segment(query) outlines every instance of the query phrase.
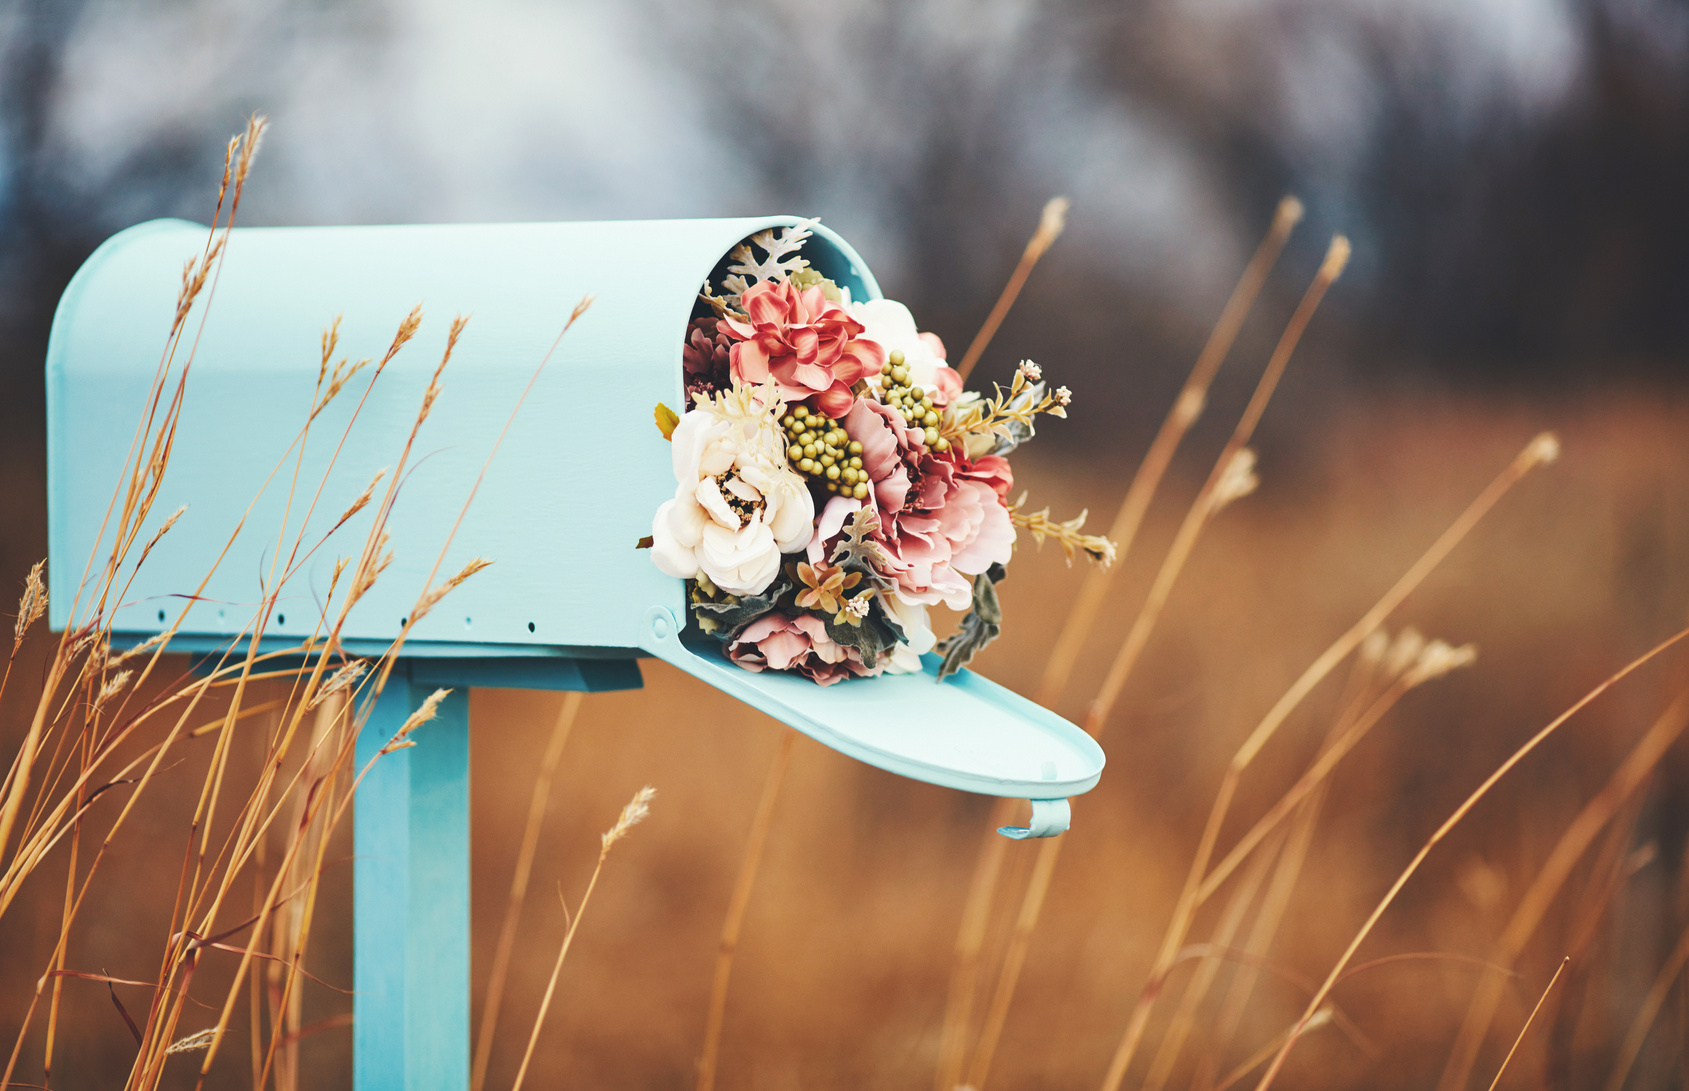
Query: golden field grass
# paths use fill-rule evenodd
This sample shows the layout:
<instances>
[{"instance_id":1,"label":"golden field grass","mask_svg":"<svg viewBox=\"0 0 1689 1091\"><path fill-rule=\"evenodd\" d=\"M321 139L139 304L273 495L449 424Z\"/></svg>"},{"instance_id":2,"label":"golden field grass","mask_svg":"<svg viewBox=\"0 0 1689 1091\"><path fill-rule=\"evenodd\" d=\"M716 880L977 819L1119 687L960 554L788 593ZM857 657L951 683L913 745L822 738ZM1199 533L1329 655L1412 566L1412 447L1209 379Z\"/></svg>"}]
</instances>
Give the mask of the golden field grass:
<instances>
[{"instance_id":1,"label":"golden field grass","mask_svg":"<svg viewBox=\"0 0 1689 1091\"><path fill-rule=\"evenodd\" d=\"M1228 758L1297 674L1366 610L1540 428L1556 429L1565 453L1520 483L1388 623L1479 649L1476 664L1413 690L1337 769L1301 875L1233 1045L1213 1062L1221 1075L1284 1030L1414 851L1492 769L1556 714L1689 619L1689 402L1644 392L1530 403L1432 397L1351 398L1306 427L1264 426L1260 491L1225 508L1205 534L1107 728L1108 769L1099 788L1080 800L988 1082L1003 1089L1098 1086L1151 965ZM574 905L616 813L641 784L657 786L651 817L615 849L572 949L528 1076L531 1086L689 1087L694 1077L721 925L753 812L783 727L650 660L644 691L588 696L568 741L546 816L487 1087L509 1087L565 926L558 890ZM991 801L895 778L800 739L780 797L734 967L717 1085L756 1088L931 1087L957 926ZM1487 1084L1563 955L1575 956L1510 1065L1503 1085L1596 1086L1685 924L1684 754L1678 747L1581 860L1521 959L1469 1084ZM1509 775L1429 857L1356 958L1432 952L1483 960L1565 827L1687 681L1682 652L1668 651L1590 706ZM1434 1086L1480 973L1468 960L1388 961L1341 982L1331 998L1346 1019L1307 1031L1280 1078L1293 1088ZM155 976L191 812L211 751L196 741L119 836L67 952L67 967L125 979ZM563 695L486 691L473 695L474 979L483 988L537 766ZM1122 571L1060 710L1081 717L1219 440L1200 429L1179 461ZM1029 693L1085 572L1026 542L1002 590L1008 629L975 666L1006 685ZM64 895L62 858L49 858L0 924L0 1027L15 1028L57 936ZM53 1087L115 1086L136 1050L102 983L66 982ZM1218 843L1222 854L1311 762L1336 710L1344 666L1297 711L1247 774ZM1112 513L1139 453L1122 447L1076 462L1035 445L1016 456L1019 483L1056 512ZM350 837L342 825L330 846L307 969L330 984L350 988ZM1629 1086L1665 1086L1681 1079L1686 1006L1673 989ZM982 963L988 989L1038 844L1011 844ZM351 1034L338 1024L301 1041L300 1087L348 1085ZM1194 958L1174 967L1126 1086L1140 1086ZM251 1085L243 1007L208 1086ZM266 713L230 749L232 797L256 775ZM203 959L193 991L216 1006L239 956L215 951ZM306 987L305 1025L350 1010L350 998L315 983ZM1168 1083L1190 1085L1214 1018L1207 1007ZM17 751L26 711L9 699L0 715L0 755ZM14 680L39 677L48 642L38 632L21 653ZM31 1030L15 1080L39 1083L40 1027ZM191 1086L199 1055L169 1061L161 1086ZM1198 917L1191 943L1212 933L1226 889ZM183 1033L214 1024L217 1012L188 1005ZM116 986L130 1011L145 1011L145 989ZM1214 1006L1241 961L1222 956ZM267 682L248 695L249 706L282 694ZM111 816L91 811L86 838Z\"/></svg>"}]
</instances>

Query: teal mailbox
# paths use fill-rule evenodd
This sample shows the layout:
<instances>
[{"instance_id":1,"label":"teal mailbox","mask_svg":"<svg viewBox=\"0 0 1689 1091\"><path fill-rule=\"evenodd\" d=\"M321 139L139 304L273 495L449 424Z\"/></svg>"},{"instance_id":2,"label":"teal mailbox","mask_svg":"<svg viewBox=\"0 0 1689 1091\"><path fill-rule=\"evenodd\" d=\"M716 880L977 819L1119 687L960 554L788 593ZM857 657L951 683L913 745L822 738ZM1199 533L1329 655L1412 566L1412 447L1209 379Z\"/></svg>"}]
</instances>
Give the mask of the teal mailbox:
<instances>
[{"instance_id":1,"label":"teal mailbox","mask_svg":"<svg viewBox=\"0 0 1689 1091\"><path fill-rule=\"evenodd\" d=\"M444 572L480 555L495 561L411 628L401 661L360 737L361 760L373 754L436 686L455 689L417 747L383 757L356 800L355 1043L358 1088L466 1088L469 1051L468 687L487 686L591 691L639 687L639 657L657 657L845 754L894 773L960 790L1033 800L1033 821L1009 836L1050 836L1067 828L1067 798L1097 784L1104 756L1088 734L1030 702L968 671L939 682L935 672L857 679L822 688L798 676L746 672L687 636L684 582L661 574L637 543L674 487L669 449L651 420L654 404L682 405L682 343L700 284L741 239L795 217L608 223L236 229L200 337L157 519L187 509L110 614L114 644L144 642L186 611L172 650L222 651L248 627L282 527L315 541L401 448L445 339L445 314L472 315L388 520L395 562L348 616L345 651L379 656L398 634L482 469L486 474L445 555ZM103 522L173 312L183 260L204 248L204 226L159 220L120 233L95 252L64 292L47 353L51 622L63 630L86 560L101 544ZM302 528L303 505L268 478L293 445L313 402L321 331L339 314L341 349L354 358L381 356L399 320L420 301L434 318L372 388L344 444L307 445L296 475L325 497ZM265 640L287 647L337 611L328 580L338 552L326 545L284 587ZM881 295L864 262L838 235L819 227L803 254L857 300ZM589 293L597 297L539 377L490 463L489 455L572 304ZM356 399L341 396L321 416L313 434L340 436ZM338 533L361 543L369 509Z\"/></svg>"}]
</instances>

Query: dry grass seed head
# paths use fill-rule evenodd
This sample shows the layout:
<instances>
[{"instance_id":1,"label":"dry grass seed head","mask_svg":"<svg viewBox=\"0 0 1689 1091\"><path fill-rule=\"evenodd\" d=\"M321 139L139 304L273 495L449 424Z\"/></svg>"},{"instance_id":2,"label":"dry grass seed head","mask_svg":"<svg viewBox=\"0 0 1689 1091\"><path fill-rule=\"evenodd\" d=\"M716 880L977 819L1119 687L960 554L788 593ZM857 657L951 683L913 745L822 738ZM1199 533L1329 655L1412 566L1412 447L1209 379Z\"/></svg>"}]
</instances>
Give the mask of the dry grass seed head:
<instances>
[{"instance_id":1,"label":"dry grass seed head","mask_svg":"<svg viewBox=\"0 0 1689 1091\"><path fill-rule=\"evenodd\" d=\"M1544 432L1534 437L1526 449L1525 457L1528 464L1532 466L1553 463L1559 458L1561 447L1557 435L1551 432Z\"/></svg>"},{"instance_id":2,"label":"dry grass seed head","mask_svg":"<svg viewBox=\"0 0 1689 1091\"><path fill-rule=\"evenodd\" d=\"M375 368L378 376L384 368L415 335L419 329L423 316L422 306L417 303L401 321L389 346Z\"/></svg>"},{"instance_id":3,"label":"dry grass seed head","mask_svg":"<svg viewBox=\"0 0 1689 1091\"><path fill-rule=\"evenodd\" d=\"M24 591L21 597L14 630L14 653L21 644L24 634L43 614L47 604L48 596L43 577L45 560L34 563L26 578Z\"/></svg>"},{"instance_id":4,"label":"dry grass seed head","mask_svg":"<svg viewBox=\"0 0 1689 1091\"><path fill-rule=\"evenodd\" d=\"M1216 485L1213 500L1213 508L1216 512L1232 502L1254 493L1260 483L1255 471L1256 455L1252 449L1246 447L1238 450L1227 463Z\"/></svg>"},{"instance_id":5,"label":"dry grass seed head","mask_svg":"<svg viewBox=\"0 0 1689 1091\"><path fill-rule=\"evenodd\" d=\"M352 503L335 524L336 529L343 525L367 505L373 497L373 491L384 478L388 471L389 467L383 467L374 476L363 491Z\"/></svg>"},{"instance_id":6,"label":"dry grass seed head","mask_svg":"<svg viewBox=\"0 0 1689 1091\"><path fill-rule=\"evenodd\" d=\"M112 665L116 666L145 654L162 644L168 634L167 631L158 633L118 656L112 661Z\"/></svg>"},{"instance_id":7,"label":"dry grass seed head","mask_svg":"<svg viewBox=\"0 0 1689 1091\"><path fill-rule=\"evenodd\" d=\"M1362 641L1358 653L1361 660L1367 664L1375 666L1382 662L1390 647L1390 640L1388 634L1382 629L1375 629Z\"/></svg>"},{"instance_id":8,"label":"dry grass seed head","mask_svg":"<svg viewBox=\"0 0 1689 1091\"><path fill-rule=\"evenodd\" d=\"M449 329L445 349L425 392L422 406L417 419L419 424L430 415L432 407L441 391L440 378L455 350L456 345L468 321L468 316L460 315L455 317Z\"/></svg>"},{"instance_id":9,"label":"dry grass seed head","mask_svg":"<svg viewBox=\"0 0 1689 1091\"><path fill-rule=\"evenodd\" d=\"M1066 217L1071 207L1071 201L1064 196L1057 196L1046 203L1041 212L1039 223L1034 235L1028 244L1027 251L1035 256L1041 257L1059 237L1065 229Z\"/></svg>"},{"instance_id":10,"label":"dry grass seed head","mask_svg":"<svg viewBox=\"0 0 1689 1091\"><path fill-rule=\"evenodd\" d=\"M236 168L234 182L237 199L244 185L267 128L267 116L255 112L249 119L242 141L238 164Z\"/></svg>"},{"instance_id":11,"label":"dry grass seed head","mask_svg":"<svg viewBox=\"0 0 1689 1091\"><path fill-rule=\"evenodd\" d=\"M1388 682L1395 680L1406 672L1418 659L1425 645L1425 640L1418 630L1410 626L1402 629L1391 643L1382 660L1381 673L1381 680Z\"/></svg>"},{"instance_id":12,"label":"dry grass seed head","mask_svg":"<svg viewBox=\"0 0 1689 1091\"><path fill-rule=\"evenodd\" d=\"M359 659L350 661L337 670L309 702L308 709L314 709L329 698L351 687L368 672L369 666L368 661Z\"/></svg>"},{"instance_id":13,"label":"dry grass seed head","mask_svg":"<svg viewBox=\"0 0 1689 1091\"><path fill-rule=\"evenodd\" d=\"M95 700L92 711L96 713L103 707L108 700L122 690L131 678L133 671L125 669L119 671L107 680L102 686Z\"/></svg>"},{"instance_id":14,"label":"dry grass seed head","mask_svg":"<svg viewBox=\"0 0 1689 1091\"><path fill-rule=\"evenodd\" d=\"M452 691L442 688L434 691L409 717L379 753L383 755L416 745L408 736L419 727L435 718L439 705Z\"/></svg>"},{"instance_id":15,"label":"dry grass seed head","mask_svg":"<svg viewBox=\"0 0 1689 1091\"><path fill-rule=\"evenodd\" d=\"M413 621L421 620L446 595L478 572L490 566L493 562L483 558L477 557L468 562L463 569L440 586L425 593L412 612Z\"/></svg>"},{"instance_id":16,"label":"dry grass seed head","mask_svg":"<svg viewBox=\"0 0 1689 1091\"><path fill-rule=\"evenodd\" d=\"M1344 235L1335 235L1331 242L1318 274L1322 278L1328 281L1335 281L1342 273L1352 253L1351 243Z\"/></svg>"},{"instance_id":17,"label":"dry grass seed head","mask_svg":"<svg viewBox=\"0 0 1689 1091\"><path fill-rule=\"evenodd\" d=\"M165 1051L167 1055L201 1051L209 1048L217 1034L217 1028L213 1027L201 1030L180 1039L169 1046Z\"/></svg>"},{"instance_id":18,"label":"dry grass seed head","mask_svg":"<svg viewBox=\"0 0 1689 1091\"><path fill-rule=\"evenodd\" d=\"M1458 647L1452 646L1441 640L1432 640L1421 650L1414 663L1403 676L1403 682L1409 689L1476 662L1477 650L1475 645L1469 643Z\"/></svg>"},{"instance_id":19,"label":"dry grass seed head","mask_svg":"<svg viewBox=\"0 0 1689 1091\"><path fill-rule=\"evenodd\" d=\"M379 577L392 562L395 554L386 547L391 538L388 532L382 531L377 541L375 550L370 554L371 559L368 564L361 565L355 576L348 595L347 607L356 602L373 586Z\"/></svg>"},{"instance_id":20,"label":"dry grass seed head","mask_svg":"<svg viewBox=\"0 0 1689 1091\"><path fill-rule=\"evenodd\" d=\"M337 315L329 327L325 327L321 340L322 348L320 362L318 383L322 382L327 373L329 362L338 346L339 340L339 329L344 315Z\"/></svg>"},{"instance_id":21,"label":"dry grass seed head","mask_svg":"<svg viewBox=\"0 0 1689 1091\"><path fill-rule=\"evenodd\" d=\"M601 836L602 851L607 852L613 844L625 837L631 828L645 819L649 813L649 804L655 793L654 787L647 785L639 790L624 807L615 825Z\"/></svg>"}]
</instances>

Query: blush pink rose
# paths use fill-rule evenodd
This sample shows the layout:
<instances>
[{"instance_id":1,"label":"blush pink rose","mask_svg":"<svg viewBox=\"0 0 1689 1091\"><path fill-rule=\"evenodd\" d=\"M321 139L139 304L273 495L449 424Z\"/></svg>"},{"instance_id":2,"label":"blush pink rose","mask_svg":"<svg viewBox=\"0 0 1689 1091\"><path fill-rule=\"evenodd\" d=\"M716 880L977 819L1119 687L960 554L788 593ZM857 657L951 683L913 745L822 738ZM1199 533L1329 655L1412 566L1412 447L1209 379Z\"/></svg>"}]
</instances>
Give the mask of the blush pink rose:
<instances>
[{"instance_id":1,"label":"blush pink rose","mask_svg":"<svg viewBox=\"0 0 1689 1091\"><path fill-rule=\"evenodd\" d=\"M880 671L866 665L857 649L835 642L827 634L825 624L817 617L807 614L792 616L776 611L764 615L751 623L727 647L728 657L737 665L752 672L796 670L821 686L827 686L851 677L871 677Z\"/></svg>"},{"instance_id":2,"label":"blush pink rose","mask_svg":"<svg viewBox=\"0 0 1689 1091\"><path fill-rule=\"evenodd\" d=\"M1005 501L1013 481L1006 459L989 455L969 463L956 452L935 454L916 439L919 434L894 409L866 400L857 402L843 422L848 435L863 445L863 465L873 486L869 498L880 519L879 540L885 552L884 573L896 581L900 593L912 603L930 605L941 602L954 609L966 609L971 602L971 579L994 564L1009 562L1015 534Z\"/></svg>"},{"instance_id":3,"label":"blush pink rose","mask_svg":"<svg viewBox=\"0 0 1689 1091\"><path fill-rule=\"evenodd\" d=\"M844 415L856 399L850 388L862 377L880 374L887 354L880 344L861 336L865 327L837 303L826 299L820 286L799 290L784 281L764 281L744 293L742 300L747 320L723 319L717 329L734 340L730 355L732 375L750 386L776 380L783 398L792 403L812 398L821 412L835 419Z\"/></svg>"}]
</instances>

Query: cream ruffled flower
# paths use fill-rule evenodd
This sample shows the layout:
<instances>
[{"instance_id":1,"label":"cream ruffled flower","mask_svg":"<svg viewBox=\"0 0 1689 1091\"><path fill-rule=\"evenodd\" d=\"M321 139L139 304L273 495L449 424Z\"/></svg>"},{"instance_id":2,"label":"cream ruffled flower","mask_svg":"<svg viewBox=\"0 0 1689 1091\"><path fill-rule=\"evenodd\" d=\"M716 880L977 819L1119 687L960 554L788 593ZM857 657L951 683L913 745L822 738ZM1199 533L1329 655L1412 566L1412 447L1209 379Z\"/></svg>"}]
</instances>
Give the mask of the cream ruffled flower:
<instances>
[{"instance_id":1,"label":"cream ruffled flower","mask_svg":"<svg viewBox=\"0 0 1689 1091\"><path fill-rule=\"evenodd\" d=\"M813 501L803 479L787 464L785 438L777 422L781 406L772 388L754 389L736 385L732 391L698 399L696 407L682 416L672 435L674 469L678 484L674 498L660 506L653 521L653 560L662 572L680 578L694 578L701 571L721 590L733 595L750 595L764 591L779 573L782 553L799 551L810 541L814 516Z\"/></svg>"},{"instance_id":2,"label":"cream ruffled flower","mask_svg":"<svg viewBox=\"0 0 1689 1091\"><path fill-rule=\"evenodd\" d=\"M887 354L901 352L912 383L935 395L935 400L947 402L961 392L960 377L946 363L942 342L934 334L919 332L914 317L905 304L889 299L879 299L851 304L850 313L865 328L863 336L880 344Z\"/></svg>"},{"instance_id":3,"label":"cream ruffled flower","mask_svg":"<svg viewBox=\"0 0 1689 1091\"><path fill-rule=\"evenodd\" d=\"M896 590L881 595L881 603L904 631L904 639L888 651L884 664L884 674L916 673L922 669L920 655L933 650L936 640L925 606L904 599Z\"/></svg>"}]
</instances>

